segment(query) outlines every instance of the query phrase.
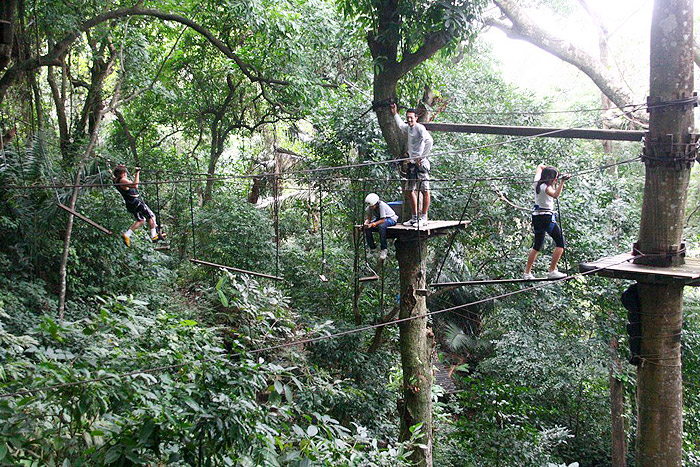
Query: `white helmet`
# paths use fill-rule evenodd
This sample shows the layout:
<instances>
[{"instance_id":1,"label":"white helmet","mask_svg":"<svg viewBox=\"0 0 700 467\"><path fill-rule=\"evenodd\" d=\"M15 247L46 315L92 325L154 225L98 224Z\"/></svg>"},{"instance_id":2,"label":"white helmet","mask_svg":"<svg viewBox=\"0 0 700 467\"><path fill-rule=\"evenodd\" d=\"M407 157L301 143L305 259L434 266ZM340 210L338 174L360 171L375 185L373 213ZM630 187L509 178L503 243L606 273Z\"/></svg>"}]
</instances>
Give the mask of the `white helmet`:
<instances>
[{"instance_id":1,"label":"white helmet","mask_svg":"<svg viewBox=\"0 0 700 467\"><path fill-rule=\"evenodd\" d=\"M371 193L366 196L365 201L368 205L372 206L378 203L379 199L379 196L375 193Z\"/></svg>"}]
</instances>

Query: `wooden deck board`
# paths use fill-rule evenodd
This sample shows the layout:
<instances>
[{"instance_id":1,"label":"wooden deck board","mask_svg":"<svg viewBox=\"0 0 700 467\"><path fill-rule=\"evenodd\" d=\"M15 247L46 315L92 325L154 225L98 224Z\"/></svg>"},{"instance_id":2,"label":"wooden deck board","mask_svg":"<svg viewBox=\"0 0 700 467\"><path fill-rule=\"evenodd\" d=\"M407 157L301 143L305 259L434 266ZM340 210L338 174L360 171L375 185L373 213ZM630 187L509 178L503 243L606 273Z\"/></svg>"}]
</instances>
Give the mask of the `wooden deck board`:
<instances>
[{"instance_id":1,"label":"wooden deck board","mask_svg":"<svg viewBox=\"0 0 700 467\"><path fill-rule=\"evenodd\" d=\"M680 266L660 267L636 264L632 263L633 256L629 253L625 253L614 256L604 258L588 263L581 263L578 269L582 272L586 272L600 268L605 268L593 273L606 277L634 280L642 282L681 282L686 285L695 286L700 285L700 259L696 258L685 258L685 264Z\"/></svg>"}]
</instances>

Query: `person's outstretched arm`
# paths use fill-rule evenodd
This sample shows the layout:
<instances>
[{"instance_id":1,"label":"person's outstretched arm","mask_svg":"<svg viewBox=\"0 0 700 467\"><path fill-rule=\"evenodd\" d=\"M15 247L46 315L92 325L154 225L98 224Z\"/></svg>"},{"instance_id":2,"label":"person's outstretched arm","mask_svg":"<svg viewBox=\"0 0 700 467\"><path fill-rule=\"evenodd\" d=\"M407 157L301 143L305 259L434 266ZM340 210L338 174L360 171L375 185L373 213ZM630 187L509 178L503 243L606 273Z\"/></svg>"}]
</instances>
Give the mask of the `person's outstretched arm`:
<instances>
[{"instance_id":1,"label":"person's outstretched arm","mask_svg":"<svg viewBox=\"0 0 700 467\"><path fill-rule=\"evenodd\" d=\"M407 132L409 127L408 126L402 119L398 113L398 109L395 103L392 103L390 107L395 120L397 124L402 132Z\"/></svg>"}]
</instances>

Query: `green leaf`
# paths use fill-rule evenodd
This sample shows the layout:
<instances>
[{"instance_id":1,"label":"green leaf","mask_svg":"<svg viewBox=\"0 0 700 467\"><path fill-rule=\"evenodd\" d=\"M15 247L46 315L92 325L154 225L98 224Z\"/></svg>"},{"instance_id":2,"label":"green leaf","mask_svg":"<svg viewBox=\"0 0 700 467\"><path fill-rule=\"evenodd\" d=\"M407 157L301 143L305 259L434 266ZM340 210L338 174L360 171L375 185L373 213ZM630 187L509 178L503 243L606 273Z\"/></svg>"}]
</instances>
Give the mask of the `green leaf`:
<instances>
[{"instance_id":1,"label":"green leaf","mask_svg":"<svg viewBox=\"0 0 700 467\"><path fill-rule=\"evenodd\" d=\"M105 454L104 463L107 464L111 464L115 462L121 458L122 453L121 446L115 445L110 448Z\"/></svg>"},{"instance_id":2,"label":"green leaf","mask_svg":"<svg viewBox=\"0 0 700 467\"><path fill-rule=\"evenodd\" d=\"M141 445L145 445L153 431L155 425L153 420L148 420L141 428L139 434L139 442Z\"/></svg>"},{"instance_id":3,"label":"green leaf","mask_svg":"<svg viewBox=\"0 0 700 467\"><path fill-rule=\"evenodd\" d=\"M275 381L274 383L274 387L277 393L281 395L283 394L284 390L284 385L279 381Z\"/></svg>"},{"instance_id":4,"label":"green leaf","mask_svg":"<svg viewBox=\"0 0 700 467\"><path fill-rule=\"evenodd\" d=\"M4 459L7 454L8 450L7 444L3 442L4 443L0 444L0 460Z\"/></svg>"},{"instance_id":5,"label":"green leaf","mask_svg":"<svg viewBox=\"0 0 700 467\"><path fill-rule=\"evenodd\" d=\"M221 302L224 307L228 307L229 305L229 301L223 291L217 288L217 293Z\"/></svg>"}]
</instances>

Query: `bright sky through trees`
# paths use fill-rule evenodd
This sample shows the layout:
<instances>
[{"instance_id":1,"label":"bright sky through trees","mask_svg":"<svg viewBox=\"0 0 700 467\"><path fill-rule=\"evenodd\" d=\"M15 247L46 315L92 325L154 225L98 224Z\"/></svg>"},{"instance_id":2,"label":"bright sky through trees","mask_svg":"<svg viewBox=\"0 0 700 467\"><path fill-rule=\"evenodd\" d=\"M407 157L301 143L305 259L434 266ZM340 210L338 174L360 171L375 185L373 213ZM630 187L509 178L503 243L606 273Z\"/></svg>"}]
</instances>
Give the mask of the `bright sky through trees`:
<instances>
[{"instance_id":1,"label":"bright sky through trees","mask_svg":"<svg viewBox=\"0 0 700 467\"><path fill-rule=\"evenodd\" d=\"M484 39L491 45L506 79L522 87L533 89L542 95L556 94L567 100L575 94L597 92L592 83L572 66L522 40L510 39L502 32L493 28L484 35ZM588 0L588 2L602 18L610 33L609 45L614 62L610 65L619 67L636 97L644 100L648 83L649 32L653 5L653 0ZM594 24L578 2L572 1L570 14L555 17L551 10L542 8L531 14L532 18L552 32L576 44L594 55L598 55L598 39ZM700 13L700 1L695 1L695 17Z\"/></svg>"}]
</instances>

